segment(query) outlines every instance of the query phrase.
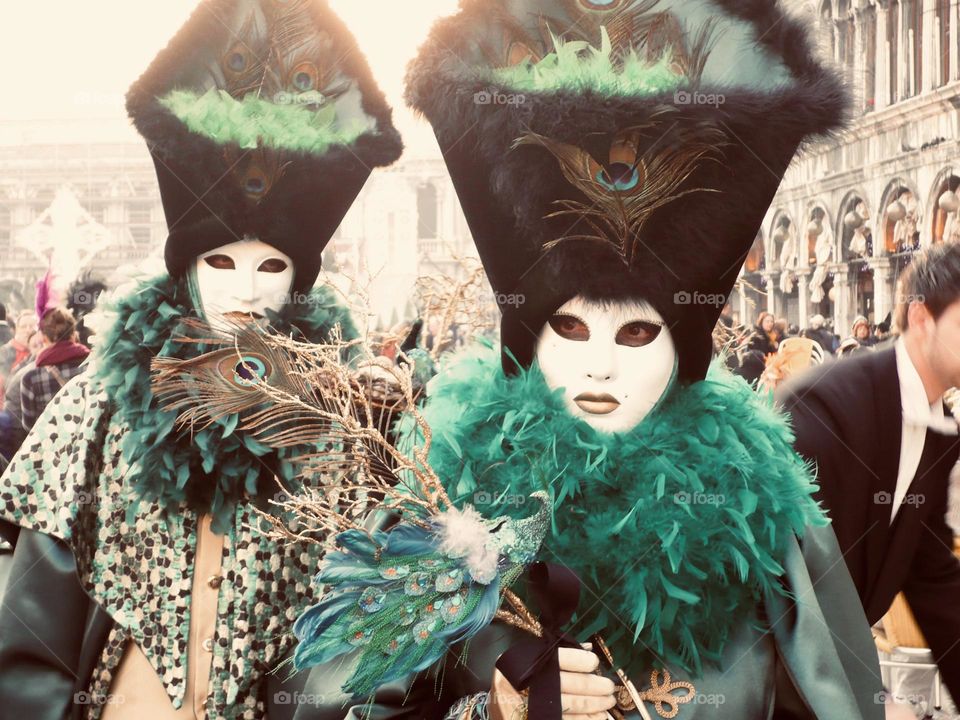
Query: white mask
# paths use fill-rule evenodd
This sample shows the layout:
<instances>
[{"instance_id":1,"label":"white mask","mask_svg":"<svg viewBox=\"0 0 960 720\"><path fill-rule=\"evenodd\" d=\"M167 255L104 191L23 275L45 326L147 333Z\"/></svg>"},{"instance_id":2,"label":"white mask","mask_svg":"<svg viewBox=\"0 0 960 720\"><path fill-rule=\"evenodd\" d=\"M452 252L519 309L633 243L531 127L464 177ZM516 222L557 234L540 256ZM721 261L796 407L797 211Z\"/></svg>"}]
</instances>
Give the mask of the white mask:
<instances>
[{"instance_id":1,"label":"white mask","mask_svg":"<svg viewBox=\"0 0 960 720\"><path fill-rule=\"evenodd\" d=\"M290 257L264 242L251 239L233 243L216 248L199 256L196 261L196 276L198 289L204 312L211 319L219 315L238 313L265 316L267 310L278 311L288 299L294 278L294 266Z\"/></svg>"},{"instance_id":2,"label":"white mask","mask_svg":"<svg viewBox=\"0 0 960 720\"><path fill-rule=\"evenodd\" d=\"M649 304L633 301L620 301L603 304L589 301L577 296L559 308L540 333L536 355L547 384L552 389L563 388L565 402L569 411L599 431L611 433L628 431L637 426L664 395L673 377L677 359L674 343L662 317Z\"/></svg>"}]
</instances>

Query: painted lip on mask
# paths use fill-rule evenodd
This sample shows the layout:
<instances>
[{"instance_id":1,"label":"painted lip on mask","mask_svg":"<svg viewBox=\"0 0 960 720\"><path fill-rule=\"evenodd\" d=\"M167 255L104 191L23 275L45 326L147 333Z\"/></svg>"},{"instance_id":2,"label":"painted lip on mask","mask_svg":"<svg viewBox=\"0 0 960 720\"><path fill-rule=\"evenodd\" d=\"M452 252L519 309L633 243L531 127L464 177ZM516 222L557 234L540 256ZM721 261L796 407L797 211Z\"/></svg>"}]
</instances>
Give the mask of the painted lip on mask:
<instances>
[{"instance_id":1,"label":"painted lip on mask","mask_svg":"<svg viewBox=\"0 0 960 720\"><path fill-rule=\"evenodd\" d=\"M603 415L610 414L620 406L620 402L611 395L604 393L599 394L591 393L582 393L574 398L575 404L582 410L588 413L598 415Z\"/></svg>"}]
</instances>

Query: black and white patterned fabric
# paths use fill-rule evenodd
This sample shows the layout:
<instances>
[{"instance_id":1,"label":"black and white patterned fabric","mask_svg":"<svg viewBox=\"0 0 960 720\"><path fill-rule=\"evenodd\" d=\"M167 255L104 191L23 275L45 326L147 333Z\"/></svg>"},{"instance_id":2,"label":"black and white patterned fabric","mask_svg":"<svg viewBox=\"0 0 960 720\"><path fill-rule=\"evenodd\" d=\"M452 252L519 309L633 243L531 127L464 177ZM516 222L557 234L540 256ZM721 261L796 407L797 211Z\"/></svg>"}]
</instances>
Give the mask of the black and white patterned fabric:
<instances>
[{"instance_id":1,"label":"black and white patterned fabric","mask_svg":"<svg viewBox=\"0 0 960 720\"><path fill-rule=\"evenodd\" d=\"M83 588L116 622L90 686L91 706L87 716L95 720L103 712L96 700L106 698L127 641L137 642L156 671L176 709L182 706L185 694L191 588L199 517L185 506L178 514L165 514L158 505L145 501L135 504L123 482L126 473L119 446L125 429L111 418L109 401L85 374L69 383L49 406L0 481L0 519L62 539L74 551ZM250 720L264 717L262 684L266 673L275 670L296 642L290 630L296 617L315 601L311 581L323 555L319 544L281 542L268 537L264 522L251 505L242 502L235 511L233 526L225 538L208 712L209 717Z\"/></svg>"}]
</instances>

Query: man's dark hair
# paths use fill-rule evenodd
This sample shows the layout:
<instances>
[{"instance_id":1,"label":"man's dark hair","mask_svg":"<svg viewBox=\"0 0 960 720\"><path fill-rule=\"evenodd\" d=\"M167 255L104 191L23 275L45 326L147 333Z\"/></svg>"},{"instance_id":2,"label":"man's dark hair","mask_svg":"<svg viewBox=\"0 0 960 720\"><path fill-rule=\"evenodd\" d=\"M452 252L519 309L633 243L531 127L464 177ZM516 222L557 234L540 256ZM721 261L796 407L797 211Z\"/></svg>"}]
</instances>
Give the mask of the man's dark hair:
<instances>
[{"instance_id":1,"label":"man's dark hair","mask_svg":"<svg viewBox=\"0 0 960 720\"><path fill-rule=\"evenodd\" d=\"M912 302L922 302L936 320L945 309L960 298L960 244L949 243L933 246L916 254L911 263L900 275L895 317L896 326L902 334L908 327L908 310Z\"/></svg>"}]
</instances>

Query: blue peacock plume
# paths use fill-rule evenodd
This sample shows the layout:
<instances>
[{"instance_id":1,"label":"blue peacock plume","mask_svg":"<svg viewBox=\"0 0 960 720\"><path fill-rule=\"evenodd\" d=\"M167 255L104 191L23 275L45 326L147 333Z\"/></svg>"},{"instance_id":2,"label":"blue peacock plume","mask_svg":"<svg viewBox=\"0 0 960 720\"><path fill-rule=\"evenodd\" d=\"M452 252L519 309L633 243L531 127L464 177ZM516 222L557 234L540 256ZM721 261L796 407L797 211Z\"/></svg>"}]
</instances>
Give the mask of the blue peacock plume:
<instances>
[{"instance_id":1,"label":"blue peacock plume","mask_svg":"<svg viewBox=\"0 0 960 720\"><path fill-rule=\"evenodd\" d=\"M337 536L338 550L328 553L316 580L330 588L321 602L304 612L293 628L300 641L293 660L298 669L315 666L358 650L358 661L343 691L362 697L371 694L379 685L427 668L442 658L452 644L468 639L492 622L501 604L501 590L509 586L535 557L549 523L547 494L536 493L541 508L529 519L486 521L473 507L451 508L422 524L403 521L388 530L369 534L352 529Z\"/></svg>"}]
</instances>

